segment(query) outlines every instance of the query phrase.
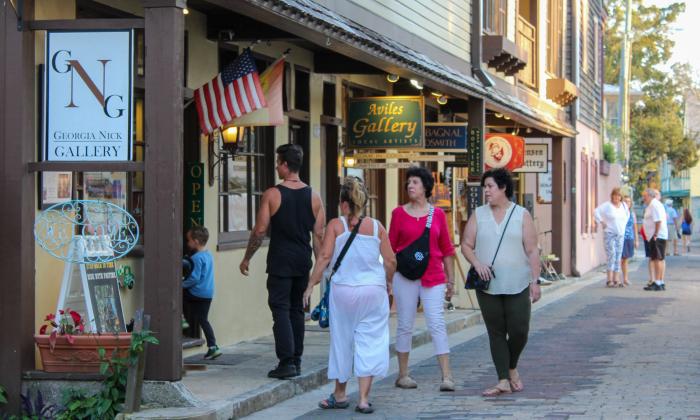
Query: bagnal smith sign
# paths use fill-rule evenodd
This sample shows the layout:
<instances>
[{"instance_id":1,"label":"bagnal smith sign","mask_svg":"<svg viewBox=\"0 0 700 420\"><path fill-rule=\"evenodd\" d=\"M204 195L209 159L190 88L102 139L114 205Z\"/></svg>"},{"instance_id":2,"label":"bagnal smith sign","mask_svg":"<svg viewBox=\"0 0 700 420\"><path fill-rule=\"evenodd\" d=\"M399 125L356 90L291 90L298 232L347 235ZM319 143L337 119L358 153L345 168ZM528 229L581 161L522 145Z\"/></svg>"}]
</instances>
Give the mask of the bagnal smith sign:
<instances>
[{"instance_id":1,"label":"bagnal smith sign","mask_svg":"<svg viewBox=\"0 0 700 420\"><path fill-rule=\"evenodd\" d=\"M354 98L348 100L347 149L423 149L424 130L423 97L401 96Z\"/></svg>"},{"instance_id":2,"label":"bagnal smith sign","mask_svg":"<svg viewBox=\"0 0 700 420\"><path fill-rule=\"evenodd\" d=\"M133 30L110 30L106 31L48 31L46 37L46 52L44 78L43 135L43 158L48 161L128 161L132 158L133 84Z\"/></svg>"},{"instance_id":3,"label":"bagnal smith sign","mask_svg":"<svg viewBox=\"0 0 700 420\"><path fill-rule=\"evenodd\" d=\"M425 123L425 149L433 151L456 152L466 153L468 136L469 135L466 123Z\"/></svg>"}]
</instances>

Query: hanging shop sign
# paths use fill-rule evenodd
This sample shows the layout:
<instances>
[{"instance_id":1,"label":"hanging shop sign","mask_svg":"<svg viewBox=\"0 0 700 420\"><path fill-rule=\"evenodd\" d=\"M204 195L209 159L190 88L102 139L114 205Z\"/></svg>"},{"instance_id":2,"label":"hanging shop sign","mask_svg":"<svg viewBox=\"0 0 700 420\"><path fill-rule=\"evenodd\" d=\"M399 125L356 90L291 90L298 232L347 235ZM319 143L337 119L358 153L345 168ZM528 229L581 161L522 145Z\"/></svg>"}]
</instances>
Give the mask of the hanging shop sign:
<instances>
[{"instance_id":1,"label":"hanging shop sign","mask_svg":"<svg viewBox=\"0 0 700 420\"><path fill-rule=\"evenodd\" d=\"M413 153L357 153L346 157L358 160L374 160L397 159L428 162L452 162L456 159L454 155L445 155Z\"/></svg>"},{"instance_id":2,"label":"hanging shop sign","mask_svg":"<svg viewBox=\"0 0 700 420\"><path fill-rule=\"evenodd\" d=\"M467 149L468 131L466 123L425 123L425 149L431 151L460 152L464 153Z\"/></svg>"},{"instance_id":3,"label":"hanging shop sign","mask_svg":"<svg viewBox=\"0 0 700 420\"><path fill-rule=\"evenodd\" d=\"M513 172L526 173L543 173L547 172L548 152L548 144L525 144L525 156L523 166L514 170Z\"/></svg>"},{"instance_id":4,"label":"hanging shop sign","mask_svg":"<svg viewBox=\"0 0 700 420\"><path fill-rule=\"evenodd\" d=\"M399 96L354 98L348 100L347 149L422 149L424 145L424 102L423 97Z\"/></svg>"},{"instance_id":5,"label":"hanging shop sign","mask_svg":"<svg viewBox=\"0 0 700 420\"><path fill-rule=\"evenodd\" d=\"M469 130L469 135L467 149L467 164L469 176L470 179L479 179L483 171L482 136L482 131L479 127L474 127Z\"/></svg>"},{"instance_id":6,"label":"hanging shop sign","mask_svg":"<svg viewBox=\"0 0 700 420\"><path fill-rule=\"evenodd\" d=\"M478 183L468 182L466 189L467 215L469 217L475 212L477 207L483 205L483 187Z\"/></svg>"},{"instance_id":7,"label":"hanging shop sign","mask_svg":"<svg viewBox=\"0 0 700 420\"><path fill-rule=\"evenodd\" d=\"M494 133L486 134L484 145L484 165L486 169L499 168L503 168L512 171L523 166L524 162L524 155L525 143L524 138L508 134Z\"/></svg>"},{"instance_id":8,"label":"hanging shop sign","mask_svg":"<svg viewBox=\"0 0 700 420\"><path fill-rule=\"evenodd\" d=\"M132 117L133 55L133 30L111 30L107 31L48 31L46 37L46 53L44 71L43 138L43 158L48 161L127 161L132 159Z\"/></svg>"},{"instance_id":9,"label":"hanging shop sign","mask_svg":"<svg viewBox=\"0 0 700 420\"><path fill-rule=\"evenodd\" d=\"M392 162L388 163L382 162L361 162L350 166L350 168L357 169L404 169L416 165L411 162Z\"/></svg>"},{"instance_id":10,"label":"hanging shop sign","mask_svg":"<svg viewBox=\"0 0 700 420\"><path fill-rule=\"evenodd\" d=\"M185 199L185 231L195 226L204 226L204 163L188 163L186 166L186 179L184 187Z\"/></svg>"}]
</instances>

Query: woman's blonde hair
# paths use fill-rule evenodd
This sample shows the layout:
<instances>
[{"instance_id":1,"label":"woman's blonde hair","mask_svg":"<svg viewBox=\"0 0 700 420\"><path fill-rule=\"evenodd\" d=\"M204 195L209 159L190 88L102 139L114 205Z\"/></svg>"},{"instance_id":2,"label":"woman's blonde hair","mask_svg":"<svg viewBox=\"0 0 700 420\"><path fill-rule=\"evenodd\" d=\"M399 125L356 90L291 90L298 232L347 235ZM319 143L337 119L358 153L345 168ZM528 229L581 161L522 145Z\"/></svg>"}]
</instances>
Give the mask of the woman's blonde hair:
<instances>
[{"instance_id":1,"label":"woman's blonde hair","mask_svg":"<svg viewBox=\"0 0 700 420\"><path fill-rule=\"evenodd\" d=\"M362 180L353 176L349 176L344 179L340 192L340 202L347 202L350 206L350 216L359 216L366 206L368 199L368 192Z\"/></svg>"}]
</instances>

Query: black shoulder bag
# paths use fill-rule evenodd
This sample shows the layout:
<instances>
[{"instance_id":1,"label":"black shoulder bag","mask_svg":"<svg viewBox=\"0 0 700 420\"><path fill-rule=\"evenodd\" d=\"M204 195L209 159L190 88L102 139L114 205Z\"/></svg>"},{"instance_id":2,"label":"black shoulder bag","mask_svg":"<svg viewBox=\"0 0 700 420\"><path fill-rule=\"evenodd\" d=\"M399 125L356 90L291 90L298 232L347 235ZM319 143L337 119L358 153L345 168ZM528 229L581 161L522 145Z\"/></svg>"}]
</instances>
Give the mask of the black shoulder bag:
<instances>
[{"instance_id":1,"label":"black shoulder bag","mask_svg":"<svg viewBox=\"0 0 700 420\"><path fill-rule=\"evenodd\" d=\"M319 326L326 329L329 325L329 294L332 276L337 272L344 257L358 232L363 219L361 216L360 219L351 232L350 236L342 249L333 267L330 275L326 279L324 294L319 303L314 309L311 314L311 319L319 322Z\"/></svg>"},{"instance_id":2,"label":"black shoulder bag","mask_svg":"<svg viewBox=\"0 0 700 420\"><path fill-rule=\"evenodd\" d=\"M495 274L492 268L496 258L511 217L517 206L515 204L511 211L505 226L503 230L495 253L489 268L491 272L491 279L486 280L481 278L479 274L473 266L469 269L465 283L465 289L484 290L488 290L491 280L495 278Z\"/></svg>"},{"instance_id":3,"label":"black shoulder bag","mask_svg":"<svg viewBox=\"0 0 700 420\"><path fill-rule=\"evenodd\" d=\"M421 278L427 269L429 260L430 236L430 232L434 211L434 207L430 205L430 208L425 228L421 236L396 254L397 262L397 269L406 279L415 280Z\"/></svg>"}]
</instances>

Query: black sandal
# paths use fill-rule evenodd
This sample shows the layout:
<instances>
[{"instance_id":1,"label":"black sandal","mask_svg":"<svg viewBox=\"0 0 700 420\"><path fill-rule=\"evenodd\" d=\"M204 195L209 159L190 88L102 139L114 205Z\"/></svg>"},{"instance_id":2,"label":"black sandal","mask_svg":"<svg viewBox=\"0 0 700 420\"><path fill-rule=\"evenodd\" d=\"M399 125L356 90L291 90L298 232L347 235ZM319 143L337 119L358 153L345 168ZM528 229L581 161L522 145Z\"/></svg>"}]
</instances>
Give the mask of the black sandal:
<instances>
[{"instance_id":1,"label":"black sandal","mask_svg":"<svg viewBox=\"0 0 700 420\"><path fill-rule=\"evenodd\" d=\"M355 411L364 414L372 414L374 411L374 407L373 409L371 402L370 404L369 402L367 407L360 407L359 405L355 407Z\"/></svg>"},{"instance_id":2,"label":"black sandal","mask_svg":"<svg viewBox=\"0 0 700 420\"><path fill-rule=\"evenodd\" d=\"M331 393L327 399L322 401L318 403L319 408L324 409L344 409L349 407L349 400L341 401L337 401L333 393Z\"/></svg>"}]
</instances>

